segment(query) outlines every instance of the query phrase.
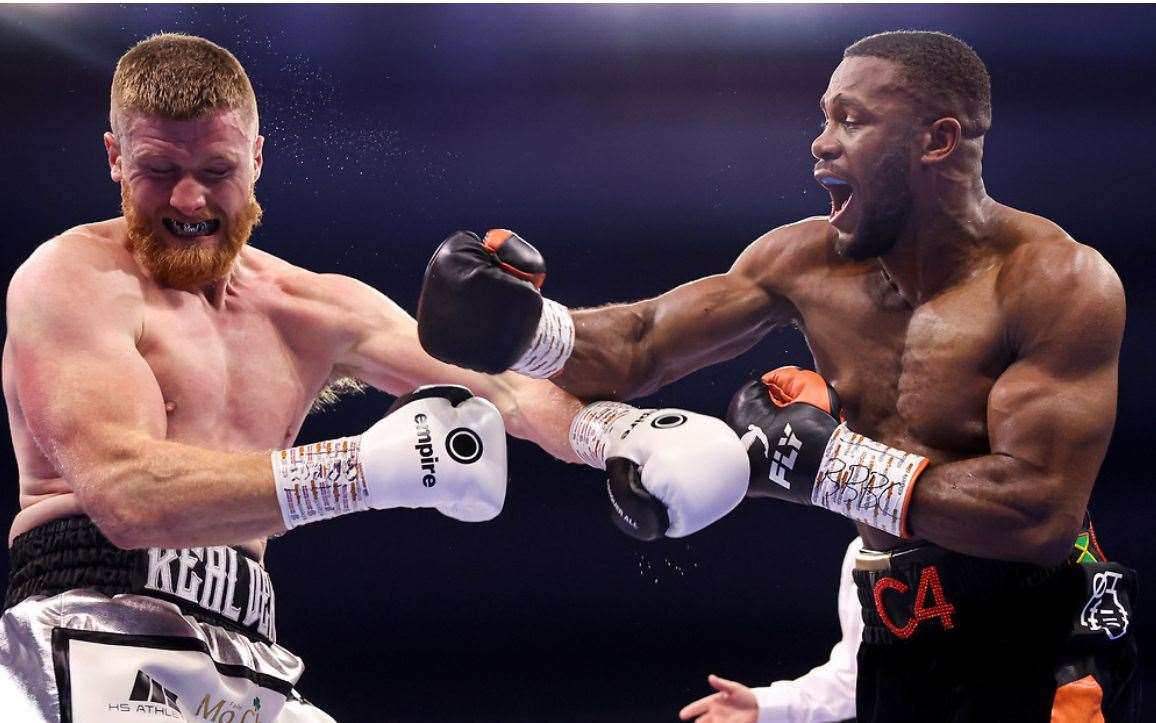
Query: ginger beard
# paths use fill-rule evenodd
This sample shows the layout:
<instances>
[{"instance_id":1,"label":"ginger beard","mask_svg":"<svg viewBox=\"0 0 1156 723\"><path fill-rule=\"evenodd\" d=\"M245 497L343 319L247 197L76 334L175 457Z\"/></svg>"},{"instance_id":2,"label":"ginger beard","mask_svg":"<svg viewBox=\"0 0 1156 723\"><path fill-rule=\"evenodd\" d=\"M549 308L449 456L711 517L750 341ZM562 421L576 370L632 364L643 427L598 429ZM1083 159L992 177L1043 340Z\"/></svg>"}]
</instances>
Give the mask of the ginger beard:
<instances>
[{"instance_id":1,"label":"ginger beard","mask_svg":"<svg viewBox=\"0 0 1156 723\"><path fill-rule=\"evenodd\" d=\"M164 287L188 290L197 288L225 277L239 253L250 238L253 228L259 224L263 212L251 189L248 201L243 210L234 217L222 217L217 241L209 245L190 238L191 243L183 244L175 238L166 238L160 227L159 218L152 218L135 205L127 183L121 183L122 209L128 228L128 249L157 282Z\"/></svg>"}]
</instances>

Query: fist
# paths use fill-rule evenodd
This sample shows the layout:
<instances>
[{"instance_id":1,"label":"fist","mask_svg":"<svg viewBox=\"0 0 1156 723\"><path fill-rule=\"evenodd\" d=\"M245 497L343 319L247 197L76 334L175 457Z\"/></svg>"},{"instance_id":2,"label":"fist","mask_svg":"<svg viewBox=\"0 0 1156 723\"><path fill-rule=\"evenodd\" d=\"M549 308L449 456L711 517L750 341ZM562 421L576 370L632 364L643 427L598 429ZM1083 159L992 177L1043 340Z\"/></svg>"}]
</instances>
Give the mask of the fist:
<instances>
[{"instance_id":1,"label":"fist","mask_svg":"<svg viewBox=\"0 0 1156 723\"><path fill-rule=\"evenodd\" d=\"M510 231L492 229L482 240L469 231L458 231L445 240L436 250L426 269L417 311L419 341L426 352L441 361L488 374L500 373L514 366L530 348L534 341L543 309L543 300L538 290L545 279L545 262L534 247Z\"/></svg>"},{"instance_id":2,"label":"fist","mask_svg":"<svg viewBox=\"0 0 1156 723\"><path fill-rule=\"evenodd\" d=\"M820 465L828 441L839 423L841 409L837 394L819 374L792 366L775 369L741 387L730 402L727 415L728 424L742 439L747 449L752 474L749 495L774 497L809 505Z\"/></svg>"},{"instance_id":3,"label":"fist","mask_svg":"<svg viewBox=\"0 0 1156 723\"><path fill-rule=\"evenodd\" d=\"M601 410L614 419L600 428L599 439L595 445L608 473L607 486L612 517L619 529L636 539L651 540L664 536L682 537L702 529L730 512L744 497L749 479L749 466L745 449L739 439L721 420L678 409L640 410L623 404L599 403L586 408L578 417Z\"/></svg>"},{"instance_id":4,"label":"fist","mask_svg":"<svg viewBox=\"0 0 1156 723\"><path fill-rule=\"evenodd\" d=\"M507 478L506 437L500 413L489 401L474 396L466 387L448 385L420 387L397 400L383 419L360 436L359 456L369 495L369 506L378 509L398 507L433 508L450 517L467 522L485 521L497 516L503 507Z\"/></svg>"}]
</instances>

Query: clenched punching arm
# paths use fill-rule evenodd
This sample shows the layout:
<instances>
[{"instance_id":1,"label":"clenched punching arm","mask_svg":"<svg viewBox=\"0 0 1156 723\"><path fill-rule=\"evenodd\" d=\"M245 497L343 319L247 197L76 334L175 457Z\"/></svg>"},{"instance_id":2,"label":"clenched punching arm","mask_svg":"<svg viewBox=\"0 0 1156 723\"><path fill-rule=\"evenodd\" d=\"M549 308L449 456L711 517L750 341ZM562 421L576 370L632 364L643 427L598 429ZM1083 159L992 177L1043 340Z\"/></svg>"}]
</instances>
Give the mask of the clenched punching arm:
<instances>
[{"instance_id":1,"label":"clenched punching arm","mask_svg":"<svg viewBox=\"0 0 1156 723\"><path fill-rule=\"evenodd\" d=\"M315 294L319 289L344 311L339 316L349 324L351 344L338 358L338 370L392 393L430 382L461 384L496 404L511 434L531 440L554 456L567 461L580 461L607 471L606 489L612 521L625 533L641 540L689 535L727 514L744 497L749 473L745 453L737 437L719 420L680 410L641 410L618 403L598 403L587 406L548 381L513 373L487 375L445 364L422 352L414 320L384 295L353 279L330 275L311 279L309 287Z\"/></svg>"},{"instance_id":2,"label":"clenched punching arm","mask_svg":"<svg viewBox=\"0 0 1156 723\"><path fill-rule=\"evenodd\" d=\"M754 345L770 330L793 319L793 307L763 280L787 273L780 251L789 232L778 228L752 244L728 272L690 282L660 296L640 302L573 312L539 295L538 290L545 277L545 263L536 249L509 231L490 231L483 240L465 231L453 235L439 247L428 266L418 311L419 333L425 351L443 361L489 373L510 369L532 376L547 377L580 398L627 399L644 395L705 366L729 359Z\"/></svg>"},{"instance_id":3,"label":"clenched punching arm","mask_svg":"<svg viewBox=\"0 0 1156 723\"><path fill-rule=\"evenodd\" d=\"M916 488L909 524L913 534L950 549L992 557L1053 564L1069 553L1071 541L1078 531L1111 436L1116 414L1119 353L1124 329L1125 303L1120 281L1108 263L1091 248L1073 245L1036 258L1036 268L1049 268L1047 277L1032 282L1009 275L1000 282L1011 290L1003 296L1017 359L1000 375L988 395L987 422L991 454L930 467Z\"/></svg>"},{"instance_id":4,"label":"clenched punching arm","mask_svg":"<svg viewBox=\"0 0 1156 723\"><path fill-rule=\"evenodd\" d=\"M743 387L732 401L727 420L747 444L752 474L750 494L819 506L898 537L921 538L956 552L1053 566L1066 556L1082 522L1092 487L1107 447L1115 417L1118 358L1124 323L1124 301L1118 278L1104 260L1090 248L1073 246L1035 260L1034 268L1049 268L1046 280L1001 279L1001 292L1016 360L996 379L988 396L987 419L990 453L931 465L927 459L865 437L840 422L838 398L819 375L792 367L778 369Z\"/></svg>"}]
</instances>

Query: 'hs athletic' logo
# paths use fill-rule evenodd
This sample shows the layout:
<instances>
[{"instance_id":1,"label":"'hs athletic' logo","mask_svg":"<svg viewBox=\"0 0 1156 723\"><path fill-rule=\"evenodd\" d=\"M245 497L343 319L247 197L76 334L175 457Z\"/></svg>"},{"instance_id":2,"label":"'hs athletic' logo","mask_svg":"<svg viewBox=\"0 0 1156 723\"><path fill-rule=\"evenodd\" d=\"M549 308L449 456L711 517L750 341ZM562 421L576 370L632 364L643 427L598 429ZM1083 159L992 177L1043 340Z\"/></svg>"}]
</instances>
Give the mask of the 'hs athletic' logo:
<instances>
[{"instance_id":1,"label":"'hs athletic' logo","mask_svg":"<svg viewBox=\"0 0 1156 723\"><path fill-rule=\"evenodd\" d=\"M791 489L791 485L785 474L793 469L802 446L802 441L794 435L789 422L784 427L782 437L778 440L775 451L771 452L769 442L763 430L755 425L749 425L747 434L743 436L743 441L749 449L754 440L758 439L762 444L764 449L764 457L770 460L768 475L769 480L787 489Z\"/></svg>"}]
</instances>

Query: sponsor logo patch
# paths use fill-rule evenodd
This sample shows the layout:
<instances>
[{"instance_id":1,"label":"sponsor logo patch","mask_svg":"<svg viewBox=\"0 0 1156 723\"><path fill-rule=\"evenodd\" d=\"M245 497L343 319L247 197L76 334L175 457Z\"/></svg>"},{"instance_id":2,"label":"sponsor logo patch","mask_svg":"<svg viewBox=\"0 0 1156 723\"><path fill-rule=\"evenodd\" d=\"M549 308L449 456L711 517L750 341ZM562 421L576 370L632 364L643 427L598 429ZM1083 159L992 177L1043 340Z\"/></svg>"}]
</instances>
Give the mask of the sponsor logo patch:
<instances>
[{"instance_id":1,"label":"sponsor logo patch","mask_svg":"<svg viewBox=\"0 0 1156 723\"><path fill-rule=\"evenodd\" d=\"M764 458L769 460L768 479L783 488L791 489L791 485L785 474L792 471L797 461L799 453L802 447L802 442L793 432L789 422L784 427L782 435L777 442L776 449L772 452L768 438L762 429L756 425L749 425L747 433L743 435L742 440L748 450L758 441L762 445Z\"/></svg>"},{"instance_id":2,"label":"sponsor logo patch","mask_svg":"<svg viewBox=\"0 0 1156 723\"><path fill-rule=\"evenodd\" d=\"M677 413L666 413L654 418L650 423L653 428L658 429L670 429L680 427L688 421L685 415Z\"/></svg>"},{"instance_id":3,"label":"sponsor logo patch","mask_svg":"<svg viewBox=\"0 0 1156 723\"><path fill-rule=\"evenodd\" d=\"M1117 585L1123 576L1120 572L1104 571L1095 574L1093 578L1092 593L1080 614L1080 625L1093 632L1103 631L1110 640L1118 639L1127 632L1130 616L1117 591Z\"/></svg>"},{"instance_id":4,"label":"sponsor logo patch","mask_svg":"<svg viewBox=\"0 0 1156 723\"><path fill-rule=\"evenodd\" d=\"M483 445L480 436L470 428L461 427L453 430L447 435L445 446L448 455L460 464L472 464L481 458L483 451Z\"/></svg>"}]
</instances>

